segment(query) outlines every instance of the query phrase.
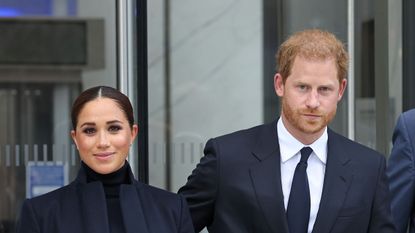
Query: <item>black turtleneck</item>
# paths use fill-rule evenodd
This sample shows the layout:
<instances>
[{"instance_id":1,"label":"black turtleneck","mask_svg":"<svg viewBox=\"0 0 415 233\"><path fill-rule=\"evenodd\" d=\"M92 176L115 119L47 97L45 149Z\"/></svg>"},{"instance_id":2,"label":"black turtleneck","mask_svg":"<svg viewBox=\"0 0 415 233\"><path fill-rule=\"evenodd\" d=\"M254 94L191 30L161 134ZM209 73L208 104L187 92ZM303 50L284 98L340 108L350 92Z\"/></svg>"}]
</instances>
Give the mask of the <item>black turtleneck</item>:
<instances>
[{"instance_id":1,"label":"black turtleneck","mask_svg":"<svg viewBox=\"0 0 415 233\"><path fill-rule=\"evenodd\" d=\"M128 184L131 182L129 181L128 166L126 162L123 167L116 171L112 173L108 174L100 174L94 171L85 164L83 162L82 164L85 169L88 183L98 181L102 182L105 194L107 207L109 227L111 233L124 233L125 231L122 214L119 196L121 184Z\"/></svg>"}]
</instances>

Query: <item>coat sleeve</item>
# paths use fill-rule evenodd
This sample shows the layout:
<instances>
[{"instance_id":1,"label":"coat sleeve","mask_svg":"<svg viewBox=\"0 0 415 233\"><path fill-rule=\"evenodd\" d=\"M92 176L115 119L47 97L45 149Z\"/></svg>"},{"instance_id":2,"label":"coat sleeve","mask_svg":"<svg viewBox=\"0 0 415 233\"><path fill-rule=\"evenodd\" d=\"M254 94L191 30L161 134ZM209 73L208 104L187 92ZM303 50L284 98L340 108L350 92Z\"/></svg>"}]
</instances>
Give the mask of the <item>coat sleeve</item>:
<instances>
[{"instance_id":1,"label":"coat sleeve","mask_svg":"<svg viewBox=\"0 0 415 233\"><path fill-rule=\"evenodd\" d=\"M383 156L380 157L380 161L378 169L378 176L374 200L373 204L371 217L369 231L367 232L374 233L396 233L396 226L395 226L391 211L390 196L388 179L386 173L386 160Z\"/></svg>"},{"instance_id":2,"label":"coat sleeve","mask_svg":"<svg viewBox=\"0 0 415 233\"><path fill-rule=\"evenodd\" d=\"M179 233L194 233L194 230L192 222L190 215L189 208L185 199L183 198L185 197L180 196L181 206L180 226Z\"/></svg>"},{"instance_id":3,"label":"coat sleeve","mask_svg":"<svg viewBox=\"0 0 415 233\"><path fill-rule=\"evenodd\" d=\"M210 139L207 143L204 150L204 156L188 178L187 182L178 192L186 198L190 211L194 227L196 232L200 232L205 227L210 225L213 220L214 210L217 192L218 192L218 176L219 178L217 151L214 139Z\"/></svg>"},{"instance_id":4,"label":"coat sleeve","mask_svg":"<svg viewBox=\"0 0 415 233\"><path fill-rule=\"evenodd\" d=\"M405 233L407 228L411 213L413 212L414 200L415 177L414 156L414 137L409 132L415 130L409 127L414 127L415 125L410 123L409 120L404 113L399 118L393 134L393 148L388 162L387 173L389 179L392 198L391 203L393 216L399 233Z\"/></svg>"},{"instance_id":5,"label":"coat sleeve","mask_svg":"<svg viewBox=\"0 0 415 233\"><path fill-rule=\"evenodd\" d=\"M36 219L35 213L30 202L30 200L25 200L23 204L19 218L17 222L16 232L19 233L41 233L40 228L38 223Z\"/></svg>"}]
</instances>

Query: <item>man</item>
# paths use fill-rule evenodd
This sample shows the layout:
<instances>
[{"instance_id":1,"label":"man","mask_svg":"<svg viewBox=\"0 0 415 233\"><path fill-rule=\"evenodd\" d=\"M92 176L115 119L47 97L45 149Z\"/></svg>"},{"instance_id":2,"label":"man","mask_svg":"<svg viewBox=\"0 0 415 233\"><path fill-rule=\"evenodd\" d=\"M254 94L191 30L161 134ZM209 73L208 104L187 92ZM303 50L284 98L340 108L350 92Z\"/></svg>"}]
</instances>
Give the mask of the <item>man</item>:
<instances>
[{"instance_id":1,"label":"man","mask_svg":"<svg viewBox=\"0 0 415 233\"><path fill-rule=\"evenodd\" d=\"M335 115L338 103L342 97L346 87L347 65L347 53L342 43L333 34L323 31L314 29L296 33L282 44L277 54L279 72L274 76L274 88L282 103L281 116L277 121L209 140L204 151L205 155L189 177L187 183L178 191L186 197L190 208L194 226L197 232L206 227L212 233L289 233L307 232L320 233L384 233L395 232L390 211L388 185L385 173L385 157L330 130L327 126Z\"/></svg>"},{"instance_id":2,"label":"man","mask_svg":"<svg viewBox=\"0 0 415 233\"><path fill-rule=\"evenodd\" d=\"M401 114L397 122L393 135L393 146L388 165L387 171L390 181L390 186L392 197L391 206L392 204L392 213L399 233L406 233L409 225L409 233L415 233L415 151L415 109L412 109Z\"/></svg>"}]
</instances>

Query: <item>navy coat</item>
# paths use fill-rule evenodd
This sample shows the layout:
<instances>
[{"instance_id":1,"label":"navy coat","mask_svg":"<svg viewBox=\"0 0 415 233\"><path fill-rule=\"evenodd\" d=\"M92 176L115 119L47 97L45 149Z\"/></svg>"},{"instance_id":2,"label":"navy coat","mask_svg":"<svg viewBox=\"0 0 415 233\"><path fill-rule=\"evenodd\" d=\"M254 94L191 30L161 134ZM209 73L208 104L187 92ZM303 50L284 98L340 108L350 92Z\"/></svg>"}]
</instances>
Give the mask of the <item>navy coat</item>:
<instances>
[{"instance_id":1,"label":"navy coat","mask_svg":"<svg viewBox=\"0 0 415 233\"><path fill-rule=\"evenodd\" d=\"M87 183L85 171L81 168L76 179L70 184L47 194L30 199L24 201L17 227L17 233L110 233L107 215L106 201L103 186L101 182L93 182ZM183 197L142 183L134 179L132 172L129 167L130 184L122 184L120 188L120 201L125 229L127 233L193 233L194 231L186 202Z\"/></svg>"},{"instance_id":2,"label":"navy coat","mask_svg":"<svg viewBox=\"0 0 415 233\"><path fill-rule=\"evenodd\" d=\"M392 212L398 229L398 233L406 233L409 224L409 233L415 233L415 109L412 109L401 114L394 129L393 138L393 146L389 160L387 171L390 178L390 186L392 194Z\"/></svg>"},{"instance_id":3,"label":"navy coat","mask_svg":"<svg viewBox=\"0 0 415 233\"><path fill-rule=\"evenodd\" d=\"M198 231L207 226L210 233L289 233L288 229L281 184L280 153L277 131L277 123L274 122L209 140L204 151L205 155L189 177L186 185L178 191L187 198L195 228ZM312 233L394 233L395 229L391 215L388 184L385 172L385 158L381 154L348 139L328 129L328 151L323 190L315 224ZM312 173L308 177L312 179Z\"/></svg>"}]
</instances>

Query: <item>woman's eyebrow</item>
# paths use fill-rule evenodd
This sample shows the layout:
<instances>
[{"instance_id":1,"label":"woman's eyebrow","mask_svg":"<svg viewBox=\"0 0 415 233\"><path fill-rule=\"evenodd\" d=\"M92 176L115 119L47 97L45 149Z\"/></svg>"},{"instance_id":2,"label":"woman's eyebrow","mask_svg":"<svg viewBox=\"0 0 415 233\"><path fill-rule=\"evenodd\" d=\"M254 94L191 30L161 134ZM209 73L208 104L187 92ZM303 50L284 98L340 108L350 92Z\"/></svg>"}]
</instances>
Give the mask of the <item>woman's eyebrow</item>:
<instances>
[{"instance_id":1,"label":"woman's eyebrow","mask_svg":"<svg viewBox=\"0 0 415 233\"><path fill-rule=\"evenodd\" d=\"M81 125L80 126L80 127L87 126L95 126L96 124L92 122L86 122Z\"/></svg>"}]
</instances>

